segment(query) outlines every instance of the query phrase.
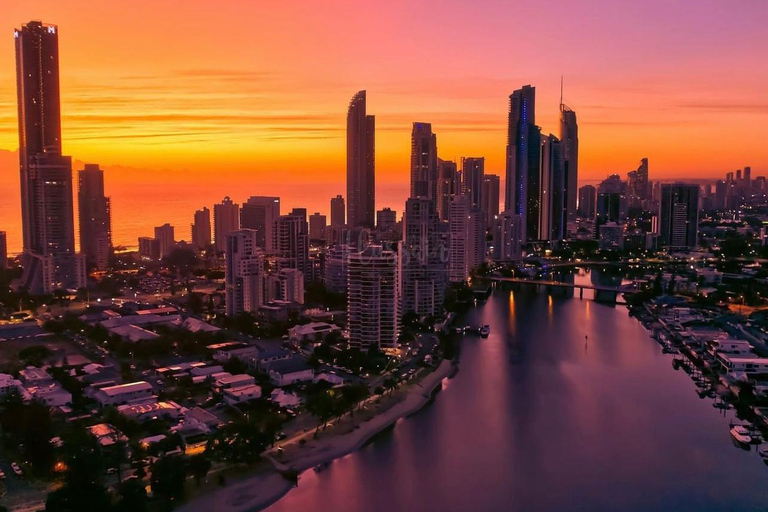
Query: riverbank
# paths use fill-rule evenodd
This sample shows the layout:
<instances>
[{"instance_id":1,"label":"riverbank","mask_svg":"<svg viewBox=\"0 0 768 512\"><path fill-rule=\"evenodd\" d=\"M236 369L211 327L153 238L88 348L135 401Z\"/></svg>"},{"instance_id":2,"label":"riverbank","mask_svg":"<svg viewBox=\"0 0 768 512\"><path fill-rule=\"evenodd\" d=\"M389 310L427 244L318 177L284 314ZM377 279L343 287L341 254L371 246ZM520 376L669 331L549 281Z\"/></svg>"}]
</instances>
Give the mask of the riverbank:
<instances>
[{"instance_id":1,"label":"riverbank","mask_svg":"<svg viewBox=\"0 0 768 512\"><path fill-rule=\"evenodd\" d=\"M361 448L375 436L393 425L399 420L415 413L427 405L441 382L456 370L453 361L444 360L435 370L416 383L408 387L401 398L379 413L358 423L354 418L349 424L339 423L337 432L322 432L318 439L314 439L312 431L284 445L284 453L279 462L274 461L275 469L248 475L227 486L199 496L178 508L184 512L251 512L264 509L288 493L295 484L281 475L278 471L294 471L298 473L329 463Z\"/></svg>"}]
</instances>

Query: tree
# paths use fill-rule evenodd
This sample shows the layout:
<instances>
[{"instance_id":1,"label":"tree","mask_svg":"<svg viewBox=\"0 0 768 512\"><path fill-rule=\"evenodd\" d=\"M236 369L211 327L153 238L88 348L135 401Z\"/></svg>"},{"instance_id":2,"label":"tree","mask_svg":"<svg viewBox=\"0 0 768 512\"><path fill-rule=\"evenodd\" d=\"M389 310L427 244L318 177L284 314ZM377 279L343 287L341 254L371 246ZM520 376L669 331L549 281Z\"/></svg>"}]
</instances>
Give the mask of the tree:
<instances>
[{"instance_id":1,"label":"tree","mask_svg":"<svg viewBox=\"0 0 768 512\"><path fill-rule=\"evenodd\" d=\"M370 395L369 387L363 383L357 383L345 386L341 388L342 397L345 402L346 408L352 415L356 406L361 406L363 401Z\"/></svg>"},{"instance_id":2,"label":"tree","mask_svg":"<svg viewBox=\"0 0 768 512\"><path fill-rule=\"evenodd\" d=\"M26 347L19 351L18 356L20 360L24 362L24 364L38 367L42 366L45 360L51 355L51 351L46 346L40 345L35 345Z\"/></svg>"},{"instance_id":3,"label":"tree","mask_svg":"<svg viewBox=\"0 0 768 512\"><path fill-rule=\"evenodd\" d=\"M116 512L145 512L148 510L147 495L144 484L140 478L133 478L123 482L120 486L120 500L116 507Z\"/></svg>"},{"instance_id":4,"label":"tree","mask_svg":"<svg viewBox=\"0 0 768 512\"><path fill-rule=\"evenodd\" d=\"M189 463L189 469L195 480L196 486L200 487L200 482L207 474L211 468L212 465L210 460L203 454L199 454L190 458Z\"/></svg>"},{"instance_id":5,"label":"tree","mask_svg":"<svg viewBox=\"0 0 768 512\"><path fill-rule=\"evenodd\" d=\"M151 483L153 494L168 501L172 501L183 497L187 468L183 459L178 456L166 456L159 459L152 465Z\"/></svg>"},{"instance_id":6,"label":"tree","mask_svg":"<svg viewBox=\"0 0 768 512\"><path fill-rule=\"evenodd\" d=\"M261 453L271 441L268 436L264 433L255 420L246 417L225 426L220 430L213 444L216 452L227 460L234 462L251 463L259 460Z\"/></svg>"}]
</instances>

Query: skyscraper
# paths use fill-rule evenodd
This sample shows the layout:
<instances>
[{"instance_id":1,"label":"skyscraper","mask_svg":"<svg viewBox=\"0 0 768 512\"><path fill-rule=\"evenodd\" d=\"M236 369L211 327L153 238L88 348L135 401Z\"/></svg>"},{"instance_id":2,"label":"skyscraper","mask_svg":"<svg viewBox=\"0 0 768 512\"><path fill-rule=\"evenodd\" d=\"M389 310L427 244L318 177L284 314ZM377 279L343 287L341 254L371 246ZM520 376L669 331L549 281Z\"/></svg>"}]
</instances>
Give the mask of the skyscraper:
<instances>
[{"instance_id":1,"label":"skyscraper","mask_svg":"<svg viewBox=\"0 0 768 512\"><path fill-rule=\"evenodd\" d=\"M6 231L0 231L0 270L5 270L8 266L7 241Z\"/></svg>"},{"instance_id":2,"label":"skyscraper","mask_svg":"<svg viewBox=\"0 0 768 512\"><path fill-rule=\"evenodd\" d=\"M410 182L410 198L424 198L430 200L437 208L437 199L438 165L436 135L432 132L431 123L413 123L411 139Z\"/></svg>"},{"instance_id":3,"label":"skyscraper","mask_svg":"<svg viewBox=\"0 0 768 512\"><path fill-rule=\"evenodd\" d=\"M360 91L354 96L349 105L347 117L347 223L350 228L362 227L373 228L375 212L375 117L366 113L366 91Z\"/></svg>"},{"instance_id":4,"label":"skyscraper","mask_svg":"<svg viewBox=\"0 0 768 512\"><path fill-rule=\"evenodd\" d=\"M442 227L439 217L432 201L427 198L409 198L406 202L403 220L402 269L402 306L401 313L415 312L420 316L431 316L436 314L442 306L447 285L448 261L448 233Z\"/></svg>"},{"instance_id":5,"label":"skyscraper","mask_svg":"<svg viewBox=\"0 0 768 512\"><path fill-rule=\"evenodd\" d=\"M622 224L626 221L627 213L626 183L622 181L619 175L614 174L605 179L598 187L596 205L596 226L610 222Z\"/></svg>"},{"instance_id":6,"label":"skyscraper","mask_svg":"<svg viewBox=\"0 0 768 512\"><path fill-rule=\"evenodd\" d=\"M578 214L580 217L588 219L594 219L595 215L596 190L593 185L585 185L579 189Z\"/></svg>"},{"instance_id":7,"label":"skyscraper","mask_svg":"<svg viewBox=\"0 0 768 512\"><path fill-rule=\"evenodd\" d=\"M493 229L493 258L497 261L514 261L522 258L521 237L520 233L522 220L520 216L511 211L506 211L498 215L494 222Z\"/></svg>"},{"instance_id":8,"label":"skyscraper","mask_svg":"<svg viewBox=\"0 0 768 512\"><path fill-rule=\"evenodd\" d=\"M505 210L511 210L516 214L522 216L523 224L521 233L524 240L538 240L538 233L540 189L539 178L540 154L540 130L535 123L535 88L527 85L511 94L508 124L508 136L506 158Z\"/></svg>"},{"instance_id":9,"label":"skyscraper","mask_svg":"<svg viewBox=\"0 0 768 512\"><path fill-rule=\"evenodd\" d=\"M575 222L577 203L578 173L578 160L579 146L577 117L575 112L563 103L561 85L560 118L560 139L563 150L564 187L566 199L566 214L567 222Z\"/></svg>"},{"instance_id":10,"label":"skyscraper","mask_svg":"<svg viewBox=\"0 0 768 512\"><path fill-rule=\"evenodd\" d=\"M317 212L309 216L309 235L311 241L320 242L324 242L326 239L326 216Z\"/></svg>"},{"instance_id":11,"label":"skyscraper","mask_svg":"<svg viewBox=\"0 0 768 512\"><path fill-rule=\"evenodd\" d=\"M562 145L555 135L541 136L540 206L539 213L539 224L538 228L539 240L546 241L559 241L565 239L567 232L567 191L565 187L566 178L564 170Z\"/></svg>"},{"instance_id":12,"label":"skyscraper","mask_svg":"<svg viewBox=\"0 0 768 512\"><path fill-rule=\"evenodd\" d=\"M18 287L24 287L32 294L49 293L58 288L79 288L85 285L85 257L75 253L75 242L71 158L62 155L59 85L58 32L56 25L46 25L33 20L14 32L16 52L20 174L23 241L24 253L22 259L24 273Z\"/></svg>"},{"instance_id":13,"label":"skyscraper","mask_svg":"<svg viewBox=\"0 0 768 512\"><path fill-rule=\"evenodd\" d=\"M330 226L333 228L342 228L345 224L345 204L344 199L340 194L330 200Z\"/></svg>"},{"instance_id":14,"label":"skyscraper","mask_svg":"<svg viewBox=\"0 0 768 512\"><path fill-rule=\"evenodd\" d=\"M439 216L442 221L448 221L450 213L450 203L455 194L460 194L460 180L456 162L438 159L438 194L437 207Z\"/></svg>"},{"instance_id":15,"label":"skyscraper","mask_svg":"<svg viewBox=\"0 0 768 512\"><path fill-rule=\"evenodd\" d=\"M257 234L255 230L243 229L229 232L226 237L225 255L226 261L225 275L226 315L232 316L247 312L256 313L264 303L263 290L264 264L263 254L257 243Z\"/></svg>"},{"instance_id":16,"label":"skyscraper","mask_svg":"<svg viewBox=\"0 0 768 512\"><path fill-rule=\"evenodd\" d=\"M481 195L481 209L485 215L487 226L491 228L499 214L500 188L500 179L498 175L488 174L484 176L483 185L483 189Z\"/></svg>"},{"instance_id":17,"label":"skyscraper","mask_svg":"<svg viewBox=\"0 0 768 512\"><path fill-rule=\"evenodd\" d=\"M212 235L210 210L204 206L201 210L197 210L194 215L194 221L191 227L191 235L192 243L199 249L205 249L211 245L211 235Z\"/></svg>"},{"instance_id":18,"label":"skyscraper","mask_svg":"<svg viewBox=\"0 0 768 512\"><path fill-rule=\"evenodd\" d=\"M482 195L484 179L484 157L462 157L462 172L463 186L462 193L466 194L470 199L472 208L480 209L482 205Z\"/></svg>"},{"instance_id":19,"label":"skyscraper","mask_svg":"<svg viewBox=\"0 0 768 512\"><path fill-rule=\"evenodd\" d=\"M83 169L78 172L78 199L80 242L81 250L85 256L87 265L103 271L109 266L112 253L111 220L110 199L104 196L104 177L103 172L98 165L86 164Z\"/></svg>"},{"instance_id":20,"label":"skyscraper","mask_svg":"<svg viewBox=\"0 0 768 512\"><path fill-rule=\"evenodd\" d=\"M452 200L451 205L449 224L449 233L450 231L448 258L449 282L465 282L473 270L484 261L485 251L485 220L482 212L472 208L469 196L459 195Z\"/></svg>"},{"instance_id":21,"label":"skyscraper","mask_svg":"<svg viewBox=\"0 0 768 512\"><path fill-rule=\"evenodd\" d=\"M697 245L699 202L699 186L694 184L663 184L661 188L660 229L659 244L674 249L694 249Z\"/></svg>"},{"instance_id":22,"label":"skyscraper","mask_svg":"<svg viewBox=\"0 0 768 512\"><path fill-rule=\"evenodd\" d=\"M275 226L275 254L284 260L283 267L296 269L302 272L306 281L311 278L309 254L309 233L306 210L302 208L294 208L289 214L278 217Z\"/></svg>"},{"instance_id":23,"label":"skyscraper","mask_svg":"<svg viewBox=\"0 0 768 512\"><path fill-rule=\"evenodd\" d=\"M154 229L155 239L158 240L159 252L159 258L162 259L170 255L170 253L175 249L175 238L174 227L167 223Z\"/></svg>"},{"instance_id":24,"label":"skyscraper","mask_svg":"<svg viewBox=\"0 0 768 512\"><path fill-rule=\"evenodd\" d=\"M372 346L379 347L396 347L400 329L399 276L399 262L398 253L385 250L380 245L370 245L359 253L350 254L347 259L348 291L347 319L349 334L349 345L354 348L366 350Z\"/></svg>"},{"instance_id":25,"label":"skyscraper","mask_svg":"<svg viewBox=\"0 0 768 512\"><path fill-rule=\"evenodd\" d=\"M643 157L637 169L628 173L627 187L628 205L631 208L641 208L646 209L648 206L648 202L651 198L651 192L649 184L648 163L648 159Z\"/></svg>"},{"instance_id":26,"label":"skyscraper","mask_svg":"<svg viewBox=\"0 0 768 512\"><path fill-rule=\"evenodd\" d=\"M280 215L280 198L268 196L251 196L240 208L240 227L243 229L254 229L257 233L257 246L267 253L273 252L275 243L274 232L275 223Z\"/></svg>"},{"instance_id":27,"label":"skyscraper","mask_svg":"<svg viewBox=\"0 0 768 512\"><path fill-rule=\"evenodd\" d=\"M239 205L235 203L227 196L219 204L215 204L213 208L214 220L214 240L215 250L219 253L226 251L226 235L231 232L239 229Z\"/></svg>"}]
</instances>

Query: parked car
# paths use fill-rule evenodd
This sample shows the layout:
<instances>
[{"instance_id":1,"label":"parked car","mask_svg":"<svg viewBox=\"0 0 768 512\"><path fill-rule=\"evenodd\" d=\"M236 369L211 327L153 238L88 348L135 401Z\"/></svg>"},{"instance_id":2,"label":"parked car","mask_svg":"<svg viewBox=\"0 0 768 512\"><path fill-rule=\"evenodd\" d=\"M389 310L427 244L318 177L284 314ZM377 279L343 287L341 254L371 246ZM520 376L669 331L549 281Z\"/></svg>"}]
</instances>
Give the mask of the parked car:
<instances>
[{"instance_id":1,"label":"parked car","mask_svg":"<svg viewBox=\"0 0 768 512\"><path fill-rule=\"evenodd\" d=\"M15 462L11 462L11 467L13 471L18 477L22 477L23 476L23 472L19 465Z\"/></svg>"},{"instance_id":2,"label":"parked car","mask_svg":"<svg viewBox=\"0 0 768 512\"><path fill-rule=\"evenodd\" d=\"M0 480L5 480L6 476L3 470L0 470Z\"/></svg>"}]
</instances>

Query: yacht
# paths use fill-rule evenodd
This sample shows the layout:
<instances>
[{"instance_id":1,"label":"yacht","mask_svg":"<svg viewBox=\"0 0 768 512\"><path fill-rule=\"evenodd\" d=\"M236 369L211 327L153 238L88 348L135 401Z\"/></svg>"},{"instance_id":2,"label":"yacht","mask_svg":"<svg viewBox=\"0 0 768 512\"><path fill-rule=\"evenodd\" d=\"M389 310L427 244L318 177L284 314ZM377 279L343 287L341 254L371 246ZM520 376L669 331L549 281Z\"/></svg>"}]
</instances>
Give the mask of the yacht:
<instances>
[{"instance_id":1,"label":"yacht","mask_svg":"<svg viewBox=\"0 0 768 512\"><path fill-rule=\"evenodd\" d=\"M748 429L741 425L737 425L730 428L730 433L733 438L740 443L745 444L750 444L752 440Z\"/></svg>"}]
</instances>

